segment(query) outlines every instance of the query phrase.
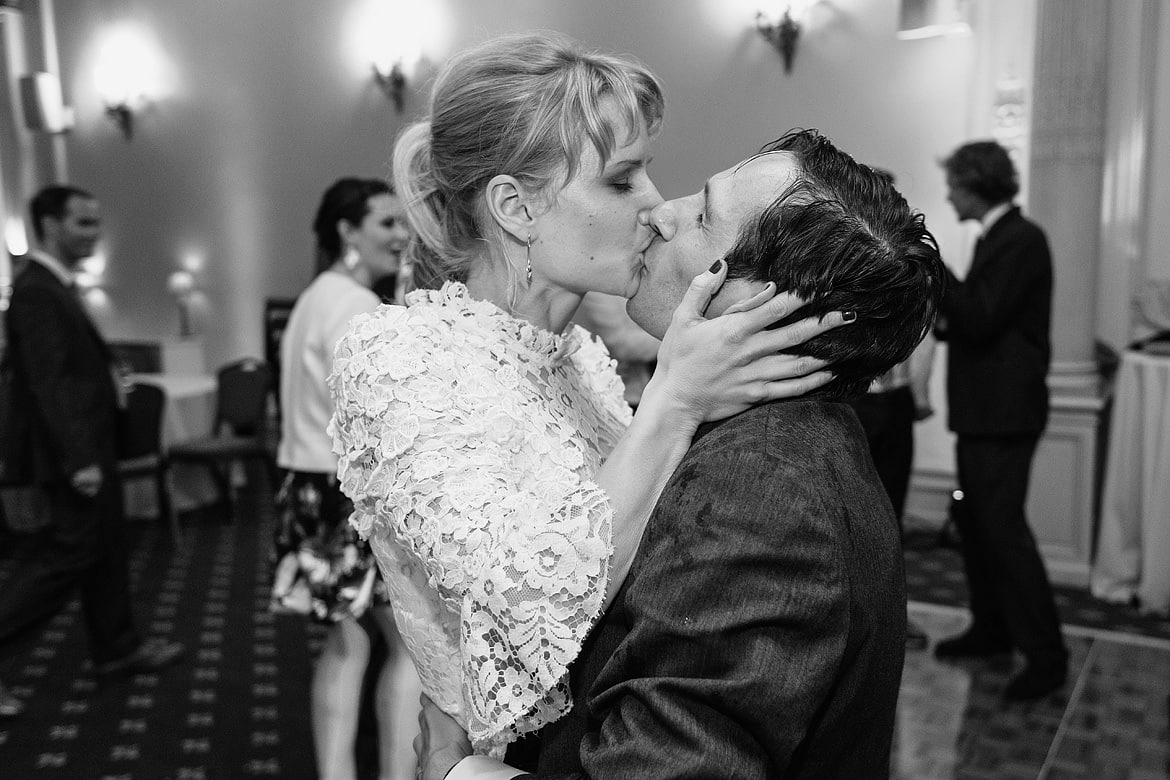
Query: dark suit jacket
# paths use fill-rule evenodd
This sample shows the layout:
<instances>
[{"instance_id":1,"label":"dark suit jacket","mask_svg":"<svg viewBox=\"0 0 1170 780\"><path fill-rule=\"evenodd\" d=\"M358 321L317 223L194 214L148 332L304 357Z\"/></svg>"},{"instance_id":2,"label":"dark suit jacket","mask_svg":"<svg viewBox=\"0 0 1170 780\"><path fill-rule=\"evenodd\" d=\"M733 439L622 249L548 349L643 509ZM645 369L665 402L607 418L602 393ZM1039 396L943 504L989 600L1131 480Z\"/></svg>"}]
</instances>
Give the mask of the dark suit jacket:
<instances>
[{"instance_id":1,"label":"dark suit jacket","mask_svg":"<svg viewBox=\"0 0 1170 780\"><path fill-rule=\"evenodd\" d=\"M946 325L936 333L949 344L946 370L950 429L958 434L987 436L1039 434L1047 423L1049 396L1046 381L1050 359L1050 331L1053 276L1051 256L1046 236L1040 227L1023 217L1015 206L998 220L977 245L969 273L962 283L951 275L940 309Z\"/></svg>"},{"instance_id":2,"label":"dark suit jacket","mask_svg":"<svg viewBox=\"0 0 1170 780\"><path fill-rule=\"evenodd\" d=\"M109 467L115 460L117 398L112 379L110 351L74 293L49 270L33 260L15 281L12 299L7 317L15 385L26 393L25 407L30 409L35 481L42 483L60 482L91 463Z\"/></svg>"},{"instance_id":3,"label":"dark suit jacket","mask_svg":"<svg viewBox=\"0 0 1170 780\"><path fill-rule=\"evenodd\" d=\"M811 400L768 403L713 426L704 426L659 499L628 577L570 672L575 710L542 731L539 774L601 778L879 778L888 776L892 735L903 660L906 612L903 565L896 520L873 466L861 427L848 405Z\"/></svg>"}]
</instances>

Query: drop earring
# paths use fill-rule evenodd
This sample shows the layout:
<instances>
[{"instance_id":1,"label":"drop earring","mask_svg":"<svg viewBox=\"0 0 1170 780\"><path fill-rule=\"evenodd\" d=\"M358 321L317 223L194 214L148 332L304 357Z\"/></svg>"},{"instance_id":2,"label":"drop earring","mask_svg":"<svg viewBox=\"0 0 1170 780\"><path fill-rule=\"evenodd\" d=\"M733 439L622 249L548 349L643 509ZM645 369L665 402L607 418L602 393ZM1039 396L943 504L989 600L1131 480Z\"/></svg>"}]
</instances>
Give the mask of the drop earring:
<instances>
[{"instance_id":1,"label":"drop earring","mask_svg":"<svg viewBox=\"0 0 1170 780\"><path fill-rule=\"evenodd\" d=\"M348 245L342 257L343 263L348 270L352 271L356 269L361 259L359 253L354 246Z\"/></svg>"},{"instance_id":2,"label":"drop earring","mask_svg":"<svg viewBox=\"0 0 1170 780\"><path fill-rule=\"evenodd\" d=\"M532 280L531 248L531 236L526 238L526 275L527 283L530 287Z\"/></svg>"}]
</instances>

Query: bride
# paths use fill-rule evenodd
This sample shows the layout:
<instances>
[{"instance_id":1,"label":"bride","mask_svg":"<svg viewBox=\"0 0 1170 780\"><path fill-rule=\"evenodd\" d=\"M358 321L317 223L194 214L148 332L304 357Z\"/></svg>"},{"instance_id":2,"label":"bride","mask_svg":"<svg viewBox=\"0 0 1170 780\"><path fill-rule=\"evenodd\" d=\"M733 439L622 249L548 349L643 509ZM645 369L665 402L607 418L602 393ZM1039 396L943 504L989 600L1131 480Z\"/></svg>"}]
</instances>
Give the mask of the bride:
<instances>
[{"instance_id":1,"label":"bride","mask_svg":"<svg viewBox=\"0 0 1170 780\"><path fill-rule=\"evenodd\" d=\"M811 329L808 322L770 331L765 328L801 303L770 288L717 320L704 320L702 312L724 277L722 260L696 278L662 343L657 367L633 418L605 347L569 321L588 290L630 297L643 279L642 253L655 237L638 213L663 201L646 170L663 114L663 93L654 75L632 59L589 52L557 34L503 36L450 59L435 82L429 117L405 129L394 152L395 183L416 236L409 250L416 280L433 287L409 294L406 307L387 306L354 319L338 346L331 385L336 402L332 428L342 490L354 501L353 525L369 539L390 591L395 619L428 696L466 728L476 752L501 756L508 743L561 717L571 706L565 670L625 575L655 501L701 423L730 416L761 400L802 394L830 379L821 362L777 353L842 321L836 313Z\"/></svg>"}]
</instances>

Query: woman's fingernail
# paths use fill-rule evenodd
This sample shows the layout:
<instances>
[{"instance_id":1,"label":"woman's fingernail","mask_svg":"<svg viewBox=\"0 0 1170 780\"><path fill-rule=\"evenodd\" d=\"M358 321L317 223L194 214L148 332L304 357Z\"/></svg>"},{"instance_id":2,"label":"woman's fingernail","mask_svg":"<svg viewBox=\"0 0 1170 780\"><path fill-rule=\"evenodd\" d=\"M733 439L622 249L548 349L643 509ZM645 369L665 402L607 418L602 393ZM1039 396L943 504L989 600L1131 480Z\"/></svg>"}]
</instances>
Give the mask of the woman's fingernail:
<instances>
[{"instance_id":1,"label":"woman's fingernail","mask_svg":"<svg viewBox=\"0 0 1170 780\"><path fill-rule=\"evenodd\" d=\"M718 273L721 268L723 263L722 259L720 259L714 262L708 271L713 274Z\"/></svg>"},{"instance_id":2,"label":"woman's fingernail","mask_svg":"<svg viewBox=\"0 0 1170 780\"><path fill-rule=\"evenodd\" d=\"M842 312L842 316L843 322L849 323L855 321L857 318L857 312L853 310L846 310Z\"/></svg>"}]
</instances>

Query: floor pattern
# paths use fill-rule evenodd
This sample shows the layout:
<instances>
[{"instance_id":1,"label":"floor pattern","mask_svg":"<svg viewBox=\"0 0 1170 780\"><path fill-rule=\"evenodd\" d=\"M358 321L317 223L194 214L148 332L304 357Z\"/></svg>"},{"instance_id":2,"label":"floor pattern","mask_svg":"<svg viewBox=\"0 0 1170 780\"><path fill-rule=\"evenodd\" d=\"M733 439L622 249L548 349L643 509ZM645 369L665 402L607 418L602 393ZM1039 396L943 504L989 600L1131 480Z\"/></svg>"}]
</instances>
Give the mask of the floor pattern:
<instances>
[{"instance_id":1,"label":"floor pattern","mask_svg":"<svg viewBox=\"0 0 1170 780\"><path fill-rule=\"evenodd\" d=\"M212 510L185 516L183 548L175 551L164 528L148 523L134 523L131 565L140 630L146 635L177 639L188 645L187 659L171 670L99 686L85 668L85 640L76 603L34 634L0 670L4 678L30 706L23 719L0 722L0 778L19 780L233 780L244 778L313 778L314 759L306 707L312 659L324 634L301 619L272 616L267 609L267 576L264 561L271 520L266 503L245 495L238 522L226 523ZM1034 705L1005 705L1000 697L1018 659L987 663L939 663L927 650L907 653L891 768L895 780L1012 780L1017 779L1170 780L1170 632L1162 621L1113 605L1100 605L1085 594L1061 588L1059 596L1072 657L1070 683L1061 691ZM963 580L956 551L912 537L906 553L911 617L936 641L966 627ZM0 588L20 552L0 552Z\"/></svg>"},{"instance_id":2,"label":"floor pattern","mask_svg":"<svg viewBox=\"0 0 1170 780\"><path fill-rule=\"evenodd\" d=\"M908 652L902 683L891 775L899 780L1020 780L1077 778L1081 780L1166 780L1170 775L1170 641L1066 625L1065 632L1071 655L1069 684L1038 703L1005 704L1000 696L1008 680L1023 660L1004 658L988 662L941 663L927 651ZM909 616L936 641L959 632L967 626L966 611L958 608L912 602Z\"/></svg>"},{"instance_id":3,"label":"floor pattern","mask_svg":"<svg viewBox=\"0 0 1170 780\"><path fill-rule=\"evenodd\" d=\"M961 555L945 536L910 517L907 523L905 550L907 589L911 601L952 606L964 606L968 601ZM1053 592L1064 624L1140 635L1170 641L1170 616L1143 612L1134 606L1108 603L1095 598L1084 588L1056 585Z\"/></svg>"},{"instance_id":4,"label":"floor pattern","mask_svg":"<svg viewBox=\"0 0 1170 780\"><path fill-rule=\"evenodd\" d=\"M5 682L29 704L26 714L17 721L0 721L0 776L7 778L98 778L102 780L174 779L201 780L254 777L309 778L314 776L307 706L312 655L320 641L321 632L301 619L278 617L269 612L263 525L249 520L227 525L214 518L192 517L185 530L185 547L175 552L168 534L156 526L135 525L130 565L140 634L182 641L188 650L183 662L163 672L100 684L87 672L87 652L78 601L52 619L15 663L5 663ZM0 569L0 579L12 569L10 557Z\"/></svg>"}]
</instances>

